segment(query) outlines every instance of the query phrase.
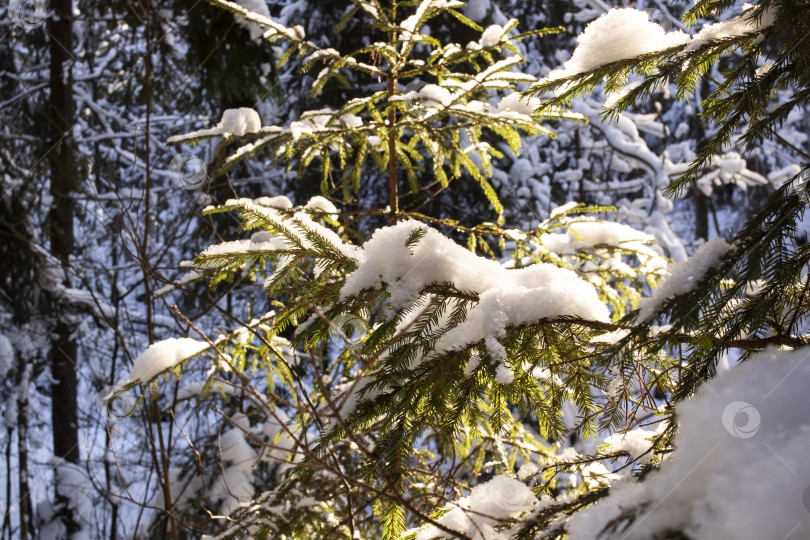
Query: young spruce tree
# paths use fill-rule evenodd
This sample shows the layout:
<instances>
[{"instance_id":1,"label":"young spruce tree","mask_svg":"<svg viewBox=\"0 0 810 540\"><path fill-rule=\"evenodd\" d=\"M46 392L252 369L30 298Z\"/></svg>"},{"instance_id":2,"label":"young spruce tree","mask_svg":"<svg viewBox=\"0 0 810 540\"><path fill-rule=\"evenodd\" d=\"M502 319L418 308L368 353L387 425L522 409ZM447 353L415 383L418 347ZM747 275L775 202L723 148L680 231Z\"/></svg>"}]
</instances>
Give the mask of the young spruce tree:
<instances>
[{"instance_id":1,"label":"young spruce tree","mask_svg":"<svg viewBox=\"0 0 810 540\"><path fill-rule=\"evenodd\" d=\"M620 449L589 457L559 450L575 432L589 438L604 429L614 432L657 412L659 404L649 397L648 381L655 377L661 393L672 392L679 380L655 375L672 371L675 361L666 355L622 356L613 362L598 363L626 326L619 324L637 307L643 287L661 274L665 262L648 244L653 238L632 228L579 216L583 211L607 211L570 204L558 209L534 231L503 228L503 209L489 181L492 160L501 156L491 141L500 137L518 154L521 133L553 135L540 120L583 120L579 116L548 105L538 114L539 100L521 99L517 92L537 79L514 69L523 62L513 42L548 30L515 35L516 20L482 29L460 14L464 3L453 0L398 2L353 0L337 32L354 16L368 20L369 44L354 52L320 48L298 27L286 27L227 0L211 1L265 30L264 39L282 42L282 63L299 54L303 71L315 72L313 93L351 71L378 82L375 91L336 108L306 112L287 126L265 126L251 109L227 110L218 126L170 139L178 145L222 136L218 166L223 171L260 151L302 171L318 163L323 194L353 198L372 167L384 172L388 182L388 201L368 204L363 215L345 214L323 196L297 208L285 197L235 199L204 213L239 210L250 238L215 245L198 256L192 278L206 277L213 286L249 275L262 282L276 308L231 333L212 338L191 323L201 341L175 340L155 344L137 359L127 385L156 384L157 376L206 351L213 363L202 394L246 395L248 405L228 420L218 445L223 464L201 482L178 478L187 491L176 497L188 505L200 499L212 515L230 515L220 531L222 537L365 538L473 537L502 534L535 508L541 495L565 495L551 513L534 517L525 528L544 527L556 514L571 513L604 493L602 460L628 454ZM404 193L439 191L466 175L478 183L499 219L469 227L399 207ZM447 24L454 19L482 34L467 45L439 42L427 33L428 23ZM382 215L389 221L365 242L341 222ZM506 263L497 262L491 242L513 255ZM468 238L466 249L442 234L437 228ZM432 172L433 182L420 185L422 167Z\"/></svg>"}]
</instances>

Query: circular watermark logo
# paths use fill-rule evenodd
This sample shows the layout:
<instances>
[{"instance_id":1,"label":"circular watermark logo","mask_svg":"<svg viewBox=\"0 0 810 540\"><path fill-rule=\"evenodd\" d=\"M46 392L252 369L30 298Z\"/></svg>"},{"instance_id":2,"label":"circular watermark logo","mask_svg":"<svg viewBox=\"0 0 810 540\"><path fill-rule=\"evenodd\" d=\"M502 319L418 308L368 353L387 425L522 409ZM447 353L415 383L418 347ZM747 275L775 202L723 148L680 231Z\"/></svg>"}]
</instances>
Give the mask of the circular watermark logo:
<instances>
[{"instance_id":1,"label":"circular watermark logo","mask_svg":"<svg viewBox=\"0 0 810 540\"><path fill-rule=\"evenodd\" d=\"M42 25L47 15L45 0L11 0L8 6L8 14L12 21L18 26L26 30L31 30L37 28Z\"/></svg>"},{"instance_id":2,"label":"circular watermark logo","mask_svg":"<svg viewBox=\"0 0 810 540\"><path fill-rule=\"evenodd\" d=\"M501 481L497 481L492 492L492 499L496 506L510 514L523 511L532 508L536 500L531 490L524 484L516 480L504 477Z\"/></svg>"},{"instance_id":3,"label":"circular watermark logo","mask_svg":"<svg viewBox=\"0 0 810 540\"><path fill-rule=\"evenodd\" d=\"M173 183L181 188L189 190L195 190L201 187L208 178L206 165L204 161L198 157L188 153L181 153L174 156L169 165L169 173Z\"/></svg>"},{"instance_id":4,"label":"circular watermark logo","mask_svg":"<svg viewBox=\"0 0 810 540\"><path fill-rule=\"evenodd\" d=\"M109 386L104 388L98 393L96 401L97 408L102 415L107 419L108 423L116 423L124 420L131 416L134 411L135 405L135 400L129 393L118 386Z\"/></svg>"},{"instance_id":5,"label":"circular watermark logo","mask_svg":"<svg viewBox=\"0 0 810 540\"><path fill-rule=\"evenodd\" d=\"M759 412L752 404L742 401L735 401L726 406L722 414L722 424L728 433L738 438L747 439L753 437L757 432L760 426L761 417Z\"/></svg>"},{"instance_id":6,"label":"circular watermark logo","mask_svg":"<svg viewBox=\"0 0 810 540\"><path fill-rule=\"evenodd\" d=\"M795 191L802 203L810 205L810 168L805 168L800 174L794 186Z\"/></svg>"},{"instance_id":7,"label":"circular watermark logo","mask_svg":"<svg viewBox=\"0 0 810 540\"><path fill-rule=\"evenodd\" d=\"M594 273L599 269L598 260L598 251L592 246L583 246L577 250L573 258L572 264L575 272L580 275L585 275Z\"/></svg>"},{"instance_id":8,"label":"circular watermark logo","mask_svg":"<svg viewBox=\"0 0 810 540\"><path fill-rule=\"evenodd\" d=\"M338 337L345 342L347 350L357 350L362 344L363 338L369 333L370 329L368 324L365 319L353 314L342 314L329 321L330 331L330 337Z\"/></svg>"}]
</instances>

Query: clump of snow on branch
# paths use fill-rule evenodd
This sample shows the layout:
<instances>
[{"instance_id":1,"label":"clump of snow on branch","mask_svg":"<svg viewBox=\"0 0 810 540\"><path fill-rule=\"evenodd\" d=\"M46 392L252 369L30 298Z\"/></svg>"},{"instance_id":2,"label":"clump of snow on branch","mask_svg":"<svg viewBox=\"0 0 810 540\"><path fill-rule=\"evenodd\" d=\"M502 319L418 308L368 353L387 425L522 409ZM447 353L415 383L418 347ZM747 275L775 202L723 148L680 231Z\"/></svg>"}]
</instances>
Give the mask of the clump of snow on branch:
<instances>
[{"instance_id":1,"label":"clump of snow on branch","mask_svg":"<svg viewBox=\"0 0 810 540\"><path fill-rule=\"evenodd\" d=\"M504 346L493 337L490 336L485 339L485 344L487 352L492 359L498 363L496 370L495 382L499 384L511 384L515 376L514 371L509 368L506 363L507 359L507 352Z\"/></svg>"},{"instance_id":2,"label":"clump of snow on branch","mask_svg":"<svg viewBox=\"0 0 810 540\"><path fill-rule=\"evenodd\" d=\"M751 33L759 32L772 25L775 20L775 11L771 9L765 9L759 21L754 20L751 13L749 4L745 4L745 10L741 15L725 21L707 24L697 33L686 48L686 51L697 49L710 42L720 40L742 36Z\"/></svg>"},{"instance_id":3,"label":"clump of snow on branch","mask_svg":"<svg viewBox=\"0 0 810 540\"><path fill-rule=\"evenodd\" d=\"M265 0L237 0L237 3L248 11L265 18L270 19L270 13ZM257 23L248 21L241 17L236 17L237 23L248 30L252 41L261 43L265 29Z\"/></svg>"},{"instance_id":4,"label":"clump of snow on branch","mask_svg":"<svg viewBox=\"0 0 810 540\"><path fill-rule=\"evenodd\" d=\"M705 383L694 397L675 406L680 429L675 438L673 454L662 463L661 469L641 482L613 485L608 497L572 517L566 526L571 540L596 540L607 523L617 524L620 537L627 540L645 540L663 535L667 531L682 531L688 538L810 538L810 521L805 503L810 475L810 462L806 458L806 450L810 443L810 419L805 413L810 405L810 395L806 390L810 382L810 367L804 351L769 351ZM616 518L638 508L641 512L632 522Z\"/></svg>"},{"instance_id":5,"label":"clump of snow on branch","mask_svg":"<svg viewBox=\"0 0 810 540\"><path fill-rule=\"evenodd\" d=\"M494 529L500 522L517 516L534 508L539 502L530 489L523 483L510 477L501 475L493 478L487 482L473 487L469 496L458 500L452 509L436 520L441 525L477 540L499 540L507 537ZM415 536L415 540L426 540L434 538L449 538L453 537L432 524L419 530Z\"/></svg>"},{"instance_id":6,"label":"clump of snow on branch","mask_svg":"<svg viewBox=\"0 0 810 540\"><path fill-rule=\"evenodd\" d=\"M630 331L626 329L619 329L612 332L607 333L596 336L590 339L590 343L595 344L604 344L613 345L617 343L623 339L630 334Z\"/></svg>"},{"instance_id":7,"label":"clump of snow on branch","mask_svg":"<svg viewBox=\"0 0 810 540\"><path fill-rule=\"evenodd\" d=\"M549 79L565 78L598 68L603 65L669 49L686 44L684 51L692 51L712 42L741 36L762 31L774 23L775 17L774 10L764 10L758 22L752 17L750 5L746 4L744 13L726 21L706 25L693 38L680 30L667 32L658 24L652 21L647 12L629 8L614 8L590 23L577 38L578 45L570 59L560 68L549 73ZM606 105L610 109L615 108L619 99L624 96L620 94L610 99Z\"/></svg>"},{"instance_id":8,"label":"clump of snow on branch","mask_svg":"<svg viewBox=\"0 0 810 540\"><path fill-rule=\"evenodd\" d=\"M623 224L612 222L602 222L593 220L571 223L566 234L546 233L541 236L541 241L546 248L557 253L570 253L584 247L611 246L636 250L647 253L651 256L656 254L644 245L654 241L655 237Z\"/></svg>"},{"instance_id":9,"label":"clump of snow on branch","mask_svg":"<svg viewBox=\"0 0 810 540\"><path fill-rule=\"evenodd\" d=\"M723 238L714 238L700 247L693 256L684 262L676 264L670 267L659 285L654 291L652 297L642 299L639 305L639 322L646 322L654 316L664 301L670 298L690 292L711 268L715 266L719 259L732 248Z\"/></svg>"},{"instance_id":10,"label":"clump of snow on branch","mask_svg":"<svg viewBox=\"0 0 810 540\"><path fill-rule=\"evenodd\" d=\"M385 285L391 295L391 305L394 310L400 310L417 301L426 286L435 283L451 284L460 290L479 294L479 303L471 309L466 320L446 333L436 344L436 354L459 348L490 336L500 337L505 334L507 326L531 323L544 319L562 316L572 316L595 321L609 321L609 310L599 299L594 287L578 277L575 272L547 264L536 264L523 269L510 270L497 262L477 256L435 230L411 221L378 230L364 246L365 260L356 271L349 275L341 291L341 298L348 298L368 289L377 289ZM421 229L423 236L409 246L405 242Z\"/></svg>"},{"instance_id":11,"label":"clump of snow on branch","mask_svg":"<svg viewBox=\"0 0 810 540\"><path fill-rule=\"evenodd\" d=\"M446 88L438 85L428 84L418 90L412 90L404 94L390 97L388 101L401 101L408 102L417 100L426 104L434 105L439 105L443 107L449 106L457 97Z\"/></svg>"},{"instance_id":12,"label":"clump of snow on branch","mask_svg":"<svg viewBox=\"0 0 810 540\"><path fill-rule=\"evenodd\" d=\"M479 43L481 47L492 47L499 43L503 37L504 33L504 29L502 26L495 24L488 27L483 31Z\"/></svg>"},{"instance_id":13,"label":"clump of snow on branch","mask_svg":"<svg viewBox=\"0 0 810 540\"><path fill-rule=\"evenodd\" d=\"M282 196L266 197L260 197L254 200L256 204L268 207L282 209L291 209L293 205L292 201L288 197L281 195Z\"/></svg>"},{"instance_id":14,"label":"clump of snow on branch","mask_svg":"<svg viewBox=\"0 0 810 540\"><path fill-rule=\"evenodd\" d=\"M228 109L224 111L221 120L215 127L196 131L182 135L170 137L167 142L171 144L206 137L222 136L227 138L233 136L242 136L249 133L254 133L261 130L261 120L257 112L251 108L242 107L235 109Z\"/></svg>"},{"instance_id":15,"label":"clump of snow on branch","mask_svg":"<svg viewBox=\"0 0 810 540\"><path fill-rule=\"evenodd\" d=\"M655 436L659 434L667 424L662 421L656 430L650 430L643 428L639 428L631 430L626 433L620 432L610 436L604 441L607 445L605 451L608 453L625 452L642 464L649 463L653 456L651 451Z\"/></svg>"},{"instance_id":16,"label":"clump of snow on branch","mask_svg":"<svg viewBox=\"0 0 810 540\"><path fill-rule=\"evenodd\" d=\"M298 121L291 122L289 131L294 140L298 140L304 135L313 135L323 131L334 131L344 129L355 129L362 126L362 120L357 116L353 114L345 114L340 116L336 116L336 111L327 108L304 112L300 117ZM337 150L337 146L329 145L333 150Z\"/></svg>"},{"instance_id":17,"label":"clump of snow on branch","mask_svg":"<svg viewBox=\"0 0 810 540\"><path fill-rule=\"evenodd\" d=\"M272 41L282 37L288 40L314 48L314 44L310 42L304 43L305 37L305 29L299 25L287 27L275 21L269 17L269 12L266 7L263 8L260 4L264 4L264 0L240 0L233 2L226 0L211 0L212 4L221 6L236 14L238 20L241 16L245 20L242 24L250 30L252 38L254 34L253 25L265 29L261 37L265 40Z\"/></svg>"},{"instance_id":18,"label":"clump of snow on branch","mask_svg":"<svg viewBox=\"0 0 810 540\"><path fill-rule=\"evenodd\" d=\"M578 44L572 56L564 65L562 69L556 70L549 75L550 79L567 77L593 69L605 64L627 59L689 43L689 36L681 31L665 32L663 28L650 20L648 13L630 8L612 9L588 25L577 38Z\"/></svg>"},{"instance_id":19,"label":"clump of snow on branch","mask_svg":"<svg viewBox=\"0 0 810 540\"><path fill-rule=\"evenodd\" d=\"M534 111L540 107L541 101L537 98L527 98L522 96L518 93L512 93L503 97L498 104L498 112L513 112L530 116Z\"/></svg>"},{"instance_id":20,"label":"clump of snow on branch","mask_svg":"<svg viewBox=\"0 0 810 540\"><path fill-rule=\"evenodd\" d=\"M536 464L530 461L526 461L520 468L518 471L518 477L521 482L524 482L533 476L539 473L540 471Z\"/></svg>"},{"instance_id":21,"label":"clump of snow on branch","mask_svg":"<svg viewBox=\"0 0 810 540\"><path fill-rule=\"evenodd\" d=\"M201 353L209 347L207 343L190 338L170 338L151 345L140 355L135 359L127 381L141 383L149 381L161 373L178 365L184 361Z\"/></svg>"},{"instance_id":22,"label":"clump of snow on branch","mask_svg":"<svg viewBox=\"0 0 810 540\"><path fill-rule=\"evenodd\" d=\"M312 212L326 214L333 218L337 217L338 210L334 204L323 196L313 196L303 208Z\"/></svg>"}]
</instances>

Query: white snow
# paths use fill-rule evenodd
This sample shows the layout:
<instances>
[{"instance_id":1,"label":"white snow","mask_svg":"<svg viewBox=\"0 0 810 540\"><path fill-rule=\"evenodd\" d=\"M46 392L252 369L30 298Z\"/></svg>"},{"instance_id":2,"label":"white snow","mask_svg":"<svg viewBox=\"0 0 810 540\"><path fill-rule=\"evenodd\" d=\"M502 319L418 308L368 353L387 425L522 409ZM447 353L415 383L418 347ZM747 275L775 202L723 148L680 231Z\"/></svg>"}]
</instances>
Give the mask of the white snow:
<instances>
[{"instance_id":1,"label":"white snow","mask_svg":"<svg viewBox=\"0 0 810 540\"><path fill-rule=\"evenodd\" d=\"M644 245L655 240L654 237L627 225L613 222L595 221L584 221L571 222L566 233L545 233L541 235L541 243L550 251L561 254L569 254L585 247L610 246L638 251L653 256L654 252Z\"/></svg>"},{"instance_id":2,"label":"white snow","mask_svg":"<svg viewBox=\"0 0 810 540\"><path fill-rule=\"evenodd\" d=\"M242 136L249 133L255 133L261 131L261 121L259 115L254 109L245 107L234 109L226 109L223 113L221 120L215 127L196 131L180 135L169 137L167 141L170 144L203 137L223 136L221 137Z\"/></svg>"},{"instance_id":3,"label":"white snow","mask_svg":"<svg viewBox=\"0 0 810 540\"><path fill-rule=\"evenodd\" d=\"M263 29L262 39L271 41L281 36L293 42L302 42L305 38L305 31L303 27L299 25L288 27L278 23L269 17L269 12L263 0L238 0L234 2L227 0L218 0L219 4L239 14L237 18L241 17L247 20L242 24L250 29L252 37L254 33L253 27L248 24L254 24ZM295 4L282 9L282 19L286 18L284 15L285 10L289 8L294 8ZM315 48L315 44L307 43L309 47Z\"/></svg>"},{"instance_id":4,"label":"white snow","mask_svg":"<svg viewBox=\"0 0 810 540\"><path fill-rule=\"evenodd\" d=\"M618 330L592 337L589 342L593 344L605 344L612 345L618 343L622 339L629 335L630 331L626 329L618 329Z\"/></svg>"},{"instance_id":5,"label":"white snow","mask_svg":"<svg viewBox=\"0 0 810 540\"><path fill-rule=\"evenodd\" d=\"M525 483L501 474L482 484L473 487L469 496L458 500L452 509L436 520L442 525L450 529L466 535L473 540L506 540L506 536L495 530L500 520L505 520L530 510L539 502ZM452 538L432 524L417 531L415 540L427 540L433 538Z\"/></svg>"},{"instance_id":6,"label":"white snow","mask_svg":"<svg viewBox=\"0 0 810 540\"><path fill-rule=\"evenodd\" d=\"M151 345L140 355L135 359L127 381L143 383L148 382L161 373L178 365L188 359L201 353L209 347L207 343L190 338L170 338Z\"/></svg>"},{"instance_id":7,"label":"white snow","mask_svg":"<svg viewBox=\"0 0 810 540\"><path fill-rule=\"evenodd\" d=\"M477 368L481 360L480 356L474 355L469 359L468 364L465 369L465 376L467 377L471 375L473 371Z\"/></svg>"},{"instance_id":8,"label":"white snow","mask_svg":"<svg viewBox=\"0 0 810 540\"><path fill-rule=\"evenodd\" d=\"M741 36L749 33L760 32L775 22L775 11L772 9L766 9L763 14L759 23L751 20L751 12L747 9L741 15L725 21L705 25L693 38L685 50L689 51L697 49L713 41ZM747 8L752 7L746 4Z\"/></svg>"},{"instance_id":9,"label":"white snow","mask_svg":"<svg viewBox=\"0 0 810 540\"><path fill-rule=\"evenodd\" d=\"M563 78L587 71L609 63L619 61L689 43L689 36L681 31L665 32L661 26L651 21L648 13L630 8L612 9L589 24L577 39L578 44L572 56L564 65L562 69L552 71L549 75L550 79Z\"/></svg>"},{"instance_id":10,"label":"white snow","mask_svg":"<svg viewBox=\"0 0 810 540\"><path fill-rule=\"evenodd\" d=\"M241 6L251 12L266 18L270 20L270 12L264 0L234 0ZM245 20L237 15L236 19L237 23L246 28L249 32L252 40L257 43L263 42L262 41L265 28L256 23Z\"/></svg>"},{"instance_id":11,"label":"white snow","mask_svg":"<svg viewBox=\"0 0 810 540\"><path fill-rule=\"evenodd\" d=\"M755 78L759 79L766 75L773 68L775 64L772 62L768 62L755 70Z\"/></svg>"},{"instance_id":12,"label":"white snow","mask_svg":"<svg viewBox=\"0 0 810 540\"><path fill-rule=\"evenodd\" d=\"M575 462L582 457L577 451L574 447L565 447L558 457L562 462L571 463Z\"/></svg>"},{"instance_id":13,"label":"white snow","mask_svg":"<svg viewBox=\"0 0 810 540\"><path fill-rule=\"evenodd\" d=\"M242 503L250 501L254 495L253 478L252 469L257 457L256 451L248 443L243 430L247 431L250 427L246 417L242 416L232 419L241 427L234 427L224 432L219 439L221 458L224 466L210 490L210 495L213 500L220 503L220 511L226 515L231 513Z\"/></svg>"},{"instance_id":14,"label":"white snow","mask_svg":"<svg viewBox=\"0 0 810 540\"><path fill-rule=\"evenodd\" d=\"M443 335L436 343L436 354L464 347L488 337L502 337L509 325L531 324L542 319L566 315L607 322L610 318L607 307L600 301L594 288L571 271L548 264L538 264L511 271L498 262L477 256L435 230L413 221L406 221L395 226L378 229L363 246L365 258L356 271L349 275L341 291L341 299L359 294L362 290L380 288L385 284L391 296L391 309L399 310L416 302L425 286L434 283L451 283L460 290L479 294L479 303L469 310L467 319ZM411 247L405 245L408 238L419 228L425 231L424 236Z\"/></svg>"},{"instance_id":15,"label":"white snow","mask_svg":"<svg viewBox=\"0 0 810 540\"><path fill-rule=\"evenodd\" d=\"M801 171L801 167L797 164L791 164L783 168L770 172L767 178L771 185L776 188L781 187L782 184L798 175Z\"/></svg>"},{"instance_id":16,"label":"white snow","mask_svg":"<svg viewBox=\"0 0 810 540\"><path fill-rule=\"evenodd\" d=\"M710 269L716 265L717 261L732 248L723 238L715 238L699 247L693 256L686 261L670 266L657 288L653 292L653 296L642 299L639 303L638 322L647 322L654 316L664 301L675 296L686 294L692 290L696 284Z\"/></svg>"},{"instance_id":17,"label":"white snow","mask_svg":"<svg viewBox=\"0 0 810 540\"><path fill-rule=\"evenodd\" d=\"M810 538L808 499L810 472L807 449L810 444L810 418L806 413L810 405L810 367L805 351L769 351L717 376L703 385L694 397L675 406L680 429L675 438L673 454L662 463L660 470L642 481L613 486L608 497L573 516L567 525L571 540L596 540L605 524L646 502L649 506L633 523L620 530L620 537L627 540L646 540L663 534L667 530L680 530L690 538L780 540L788 538Z\"/></svg>"},{"instance_id":18,"label":"white snow","mask_svg":"<svg viewBox=\"0 0 810 540\"><path fill-rule=\"evenodd\" d=\"M362 119L354 114L347 114L336 117L337 112L329 108L311 110L303 113L298 120L290 123L289 131L293 138L293 140L297 140L304 135L313 135L317 133L326 131L333 132L348 128L359 128L362 124Z\"/></svg>"},{"instance_id":19,"label":"white snow","mask_svg":"<svg viewBox=\"0 0 810 540\"><path fill-rule=\"evenodd\" d=\"M637 81L632 82L624 86L620 91L610 94L607 98L604 105L605 108L613 110L617 108L620 100L629 94L629 92L640 86L641 82Z\"/></svg>"},{"instance_id":20,"label":"white snow","mask_svg":"<svg viewBox=\"0 0 810 540\"><path fill-rule=\"evenodd\" d=\"M633 458L639 460L639 463L644 464L649 463L653 456L651 450L653 442L652 439L662 431L666 424L661 422L656 430L650 430L643 428L639 428L631 430L626 433L621 432L611 435L604 441L607 445L605 453L626 452Z\"/></svg>"},{"instance_id":21,"label":"white snow","mask_svg":"<svg viewBox=\"0 0 810 540\"><path fill-rule=\"evenodd\" d=\"M513 112L530 116L541 105L541 101L537 98L524 98L518 93L510 93L502 98L498 105L498 112Z\"/></svg>"},{"instance_id":22,"label":"white snow","mask_svg":"<svg viewBox=\"0 0 810 540\"><path fill-rule=\"evenodd\" d=\"M202 255L218 255L245 252L249 250L259 251L290 248L289 242L283 237L269 234L255 235L249 240L245 239L220 243L211 246L204 251ZM236 206L259 216L264 220L284 228L291 232L301 244L310 249L315 249L311 242L303 235L299 229L291 224L286 217L273 208L258 204L248 199L228 200L224 206ZM346 243L332 230L312 220L311 216L303 212L298 212L293 215L293 219L307 228L317 233L321 238L326 240L336 249L348 257L359 261L363 256L362 250L350 244Z\"/></svg>"},{"instance_id":23,"label":"white snow","mask_svg":"<svg viewBox=\"0 0 810 540\"><path fill-rule=\"evenodd\" d=\"M501 40L504 34L504 28L497 23L486 28L482 33L479 43L482 47L491 47L498 44Z\"/></svg>"},{"instance_id":24,"label":"white snow","mask_svg":"<svg viewBox=\"0 0 810 540\"><path fill-rule=\"evenodd\" d=\"M577 46L570 59L565 62L562 68L553 71L549 74L548 79L565 78L594 69L606 64L634 58L641 55L662 51L675 47L686 45L684 52L692 51L714 41L741 36L762 31L775 22L774 10L766 9L759 23L751 21L750 7L746 3L745 10L741 15L725 21L705 25L693 38L679 30L667 32L658 24L652 21L647 12L629 8L614 8L590 23L577 38ZM614 108L622 93L611 97L606 104L606 108Z\"/></svg>"},{"instance_id":25,"label":"white snow","mask_svg":"<svg viewBox=\"0 0 810 540\"><path fill-rule=\"evenodd\" d=\"M313 196L307 203L304 208L308 210L329 215L331 217L336 218L337 216L338 210L333 203L324 197L320 196Z\"/></svg>"},{"instance_id":26,"label":"white snow","mask_svg":"<svg viewBox=\"0 0 810 540\"><path fill-rule=\"evenodd\" d=\"M606 467L604 463L598 461L594 461L584 466L581 471L584 484L586 485L588 489L593 489L602 486L609 486L615 481L620 479L620 476L612 472Z\"/></svg>"},{"instance_id":27,"label":"white snow","mask_svg":"<svg viewBox=\"0 0 810 540\"><path fill-rule=\"evenodd\" d=\"M405 102L418 101L427 106L438 107L436 106L446 107L450 105L457 97L446 88L438 85L428 84L418 90L412 90L407 93L390 97L389 100L393 102L400 101Z\"/></svg>"},{"instance_id":28,"label":"white snow","mask_svg":"<svg viewBox=\"0 0 810 540\"><path fill-rule=\"evenodd\" d=\"M497 384L511 384L514 380L515 375L513 371L504 364L500 364L496 369L496 374L494 380Z\"/></svg>"},{"instance_id":29,"label":"white snow","mask_svg":"<svg viewBox=\"0 0 810 540\"><path fill-rule=\"evenodd\" d=\"M225 242L209 246L201 255L209 256L235 254L245 253L249 251L263 251L282 250L287 247L282 238L263 231L257 231L252 235L250 239L243 239Z\"/></svg>"},{"instance_id":30,"label":"white snow","mask_svg":"<svg viewBox=\"0 0 810 540\"><path fill-rule=\"evenodd\" d=\"M284 209L290 209L294 206L291 201L288 197L281 195L282 196L266 197L260 197L254 200L256 204L273 208Z\"/></svg>"},{"instance_id":31,"label":"white snow","mask_svg":"<svg viewBox=\"0 0 810 540\"><path fill-rule=\"evenodd\" d=\"M14 362L14 351L10 341L4 334L0 334L0 379L3 379L12 367Z\"/></svg>"},{"instance_id":32,"label":"white snow","mask_svg":"<svg viewBox=\"0 0 810 540\"><path fill-rule=\"evenodd\" d=\"M521 482L525 482L526 480L540 472L538 467L534 463L530 461L526 461L520 468L518 471L518 477Z\"/></svg>"},{"instance_id":33,"label":"white snow","mask_svg":"<svg viewBox=\"0 0 810 540\"><path fill-rule=\"evenodd\" d=\"M261 121L257 112L253 108L225 109L221 120L217 127L218 129L222 130L223 134L228 133L235 136L241 136L247 133L253 133L261 130Z\"/></svg>"},{"instance_id":34,"label":"white snow","mask_svg":"<svg viewBox=\"0 0 810 540\"><path fill-rule=\"evenodd\" d=\"M52 461L54 465L56 489L57 493L66 500L69 511L79 529L70 536L71 540L90 540L95 510L93 499L96 491L86 472L77 465L54 457ZM48 536L39 536L43 538Z\"/></svg>"},{"instance_id":35,"label":"white snow","mask_svg":"<svg viewBox=\"0 0 810 540\"><path fill-rule=\"evenodd\" d=\"M417 25L423 22L431 9L447 9L463 7L464 3L457 0L422 0L413 15L408 17L399 24L403 31L399 36L399 40L404 41L410 41L418 30Z\"/></svg>"},{"instance_id":36,"label":"white snow","mask_svg":"<svg viewBox=\"0 0 810 540\"><path fill-rule=\"evenodd\" d=\"M363 247L366 257L365 262L348 277L341 293L342 299L357 294L366 288L380 288L384 282L388 285L394 309L400 309L417 298L421 289L433 282L453 283L459 289L481 293L502 288L520 287L530 289L546 286L550 281L559 281L558 286L571 286L570 293L583 292L578 288L583 285L590 287L572 272L547 264L540 264L517 270L508 270L495 261L477 256L435 230L413 221L406 221L395 226L382 228L376 231ZM606 312L602 304L597 302L583 302L579 316L600 319ZM425 229L425 235L413 246L405 246L406 240L418 229Z\"/></svg>"}]
</instances>

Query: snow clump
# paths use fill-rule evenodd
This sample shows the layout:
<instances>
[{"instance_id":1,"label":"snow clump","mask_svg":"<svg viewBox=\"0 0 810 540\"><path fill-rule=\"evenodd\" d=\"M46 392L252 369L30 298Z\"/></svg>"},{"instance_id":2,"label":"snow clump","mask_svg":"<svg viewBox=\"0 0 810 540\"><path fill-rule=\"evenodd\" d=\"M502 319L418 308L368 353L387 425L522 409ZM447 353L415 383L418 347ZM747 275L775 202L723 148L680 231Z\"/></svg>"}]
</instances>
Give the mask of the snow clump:
<instances>
[{"instance_id":1,"label":"snow clump","mask_svg":"<svg viewBox=\"0 0 810 540\"><path fill-rule=\"evenodd\" d=\"M196 131L181 135L172 136L167 139L168 144L173 144L205 137L210 137L221 136L226 138L234 136L239 137L249 133L255 133L261 131L261 120L257 112L251 108L241 107L243 108L231 109L225 110L220 121L215 127Z\"/></svg>"},{"instance_id":2,"label":"snow clump","mask_svg":"<svg viewBox=\"0 0 810 540\"><path fill-rule=\"evenodd\" d=\"M694 288L697 282L701 280L712 267L716 266L718 260L730 250L731 246L723 238L714 238L700 247L693 256L686 261L671 266L657 288L653 291L653 296L642 299L639 303L639 312L638 321L647 322L654 316L664 301L670 298L688 293Z\"/></svg>"},{"instance_id":3,"label":"snow clump","mask_svg":"<svg viewBox=\"0 0 810 540\"><path fill-rule=\"evenodd\" d=\"M367 289L379 289L385 285L390 292L392 310L400 310L418 301L424 288L431 283L449 283L461 290L479 294L479 303L471 308L465 321L450 330L436 341L435 355L461 348L489 337L503 337L509 325L531 324L544 319L565 316L579 317L586 320L610 322L610 314L604 303L600 301L594 287L577 276L575 272L544 263L514 270L507 269L502 264L476 255L435 230L413 221L406 221L395 226L378 229L363 246L364 260L354 272L348 276L341 292L341 299L351 297ZM501 370L502 380L508 380L508 373Z\"/></svg>"},{"instance_id":4,"label":"snow clump","mask_svg":"<svg viewBox=\"0 0 810 540\"><path fill-rule=\"evenodd\" d=\"M644 481L613 484L609 496L572 517L566 525L570 540L593 540L610 537L631 540L645 540L678 531L688 538L780 540L787 538L810 538L810 463L807 459L807 449L810 445L810 417L805 413L810 407L810 363L806 362L806 351L781 351L771 350L723 373L701 386L694 397L675 406L680 427L674 441L675 450L662 464L660 470L647 476ZM615 536L601 534L608 523L616 525ZM633 510L639 512L631 522L628 518Z\"/></svg>"},{"instance_id":5,"label":"snow clump","mask_svg":"<svg viewBox=\"0 0 810 540\"><path fill-rule=\"evenodd\" d=\"M500 522L530 510L538 504L538 500L526 484L501 474L482 484L473 487L469 496L458 500L452 509L436 520L441 525L477 540L504 540L508 537L494 529ZM447 533L432 524L417 531L415 540L426 540L434 538L450 538Z\"/></svg>"},{"instance_id":6,"label":"snow clump","mask_svg":"<svg viewBox=\"0 0 810 540\"><path fill-rule=\"evenodd\" d=\"M151 345L140 355L134 360L127 382L148 382L161 373L178 365L184 361L201 353L209 347L207 343L190 338L170 338Z\"/></svg>"},{"instance_id":7,"label":"snow clump","mask_svg":"<svg viewBox=\"0 0 810 540\"><path fill-rule=\"evenodd\" d=\"M577 39L578 44L571 58L564 64L563 68L551 72L549 78L554 79L567 77L591 70L603 65L686 44L691 38L682 31L667 32L659 25L651 21L648 13L631 8L611 9L611 10L589 24Z\"/></svg>"}]
</instances>

